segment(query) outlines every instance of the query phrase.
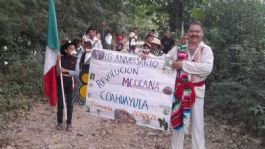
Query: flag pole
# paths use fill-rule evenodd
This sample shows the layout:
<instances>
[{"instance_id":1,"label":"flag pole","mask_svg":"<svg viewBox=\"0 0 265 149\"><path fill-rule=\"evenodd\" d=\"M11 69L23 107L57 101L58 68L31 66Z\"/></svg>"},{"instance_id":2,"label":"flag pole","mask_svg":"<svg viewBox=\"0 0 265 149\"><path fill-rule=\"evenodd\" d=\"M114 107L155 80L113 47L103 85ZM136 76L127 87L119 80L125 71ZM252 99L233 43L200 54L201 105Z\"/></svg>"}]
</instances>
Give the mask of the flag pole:
<instances>
[{"instance_id":1,"label":"flag pole","mask_svg":"<svg viewBox=\"0 0 265 149\"><path fill-rule=\"evenodd\" d=\"M64 116L67 121L67 112L66 108L65 95L64 88L63 79L62 72L60 71L61 89L63 101L64 112ZM62 66L61 65L61 58L58 59L59 63L59 67L61 71ZM58 52L58 55L61 56L60 52Z\"/></svg>"}]
</instances>

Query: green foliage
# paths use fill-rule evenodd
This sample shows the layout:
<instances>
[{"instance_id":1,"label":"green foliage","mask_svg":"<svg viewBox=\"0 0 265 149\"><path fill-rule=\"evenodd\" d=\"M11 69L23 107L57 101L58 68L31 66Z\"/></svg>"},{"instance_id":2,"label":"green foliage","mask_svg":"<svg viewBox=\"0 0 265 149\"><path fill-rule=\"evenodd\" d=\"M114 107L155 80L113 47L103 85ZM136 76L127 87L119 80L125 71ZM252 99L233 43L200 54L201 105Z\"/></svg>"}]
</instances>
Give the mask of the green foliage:
<instances>
[{"instance_id":1,"label":"green foliage","mask_svg":"<svg viewBox=\"0 0 265 149\"><path fill-rule=\"evenodd\" d=\"M265 84L263 83L265 78L265 66L264 55L257 53L256 49L244 47L233 47L233 49L215 52L216 62L214 71L209 81L212 82L209 91L209 102L207 107L210 111L216 109L222 110L222 114L217 117L230 120L234 123L243 121L251 128L257 132L261 129L264 129L265 124L264 121L265 114L261 110L261 108L257 108L258 105L263 106L265 105L265 91L264 93ZM233 57L231 53L235 49L235 57Z\"/></svg>"},{"instance_id":2,"label":"green foliage","mask_svg":"<svg viewBox=\"0 0 265 149\"><path fill-rule=\"evenodd\" d=\"M264 17L265 19L264 11L265 5L258 1L253 2L251 1L234 1L230 2L224 1L209 1L209 5L204 8L205 12L205 20L203 20L205 27L206 40L212 44L215 57L215 65L213 73L208 81L212 82L209 91L209 103L207 108L211 110L217 109L222 111L222 115L217 116L220 118L231 120L231 122L236 123L243 121L248 125L248 127L257 132L265 127L264 119L265 115L262 107L265 107L265 94L264 90L265 86L264 82L265 78L264 42Z\"/></svg>"},{"instance_id":3,"label":"green foliage","mask_svg":"<svg viewBox=\"0 0 265 149\"><path fill-rule=\"evenodd\" d=\"M0 67L1 71L6 70L3 82L0 82L0 112L21 108L25 102L22 100L18 100L23 96L27 96L42 95L43 60L46 42L48 6L48 1L30 0L7 0L9 1L0 0L0 53L1 51ZM95 1L87 0L55 0L58 26L60 38L66 37L70 37L70 39L76 38L88 28L91 25L95 25L100 33L107 29L116 32L129 31L134 27L138 27L142 32L140 33L144 34L150 30L148 29L156 29L163 25L167 19L167 15L159 9L159 1L145 0L147 1L117 0L107 1L99 0ZM8 61L8 65L3 65L4 61ZM101 23L106 22L105 26ZM5 45L8 49L4 49Z\"/></svg>"},{"instance_id":4,"label":"green foliage","mask_svg":"<svg viewBox=\"0 0 265 149\"><path fill-rule=\"evenodd\" d=\"M197 20L203 20L205 17L205 11L201 9L197 8L193 8L191 11L191 17Z\"/></svg>"},{"instance_id":5,"label":"green foliage","mask_svg":"<svg viewBox=\"0 0 265 149\"><path fill-rule=\"evenodd\" d=\"M2 96L4 95L0 94L0 113L1 115L5 113L6 112L10 112L15 110L22 109L30 110L32 105L32 102L33 100L26 96L21 95L14 97ZM13 87L15 86L11 86L9 87L14 88L10 90L11 91L15 88L18 86ZM8 90L8 92L9 94L10 92Z\"/></svg>"},{"instance_id":6,"label":"green foliage","mask_svg":"<svg viewBox=\"0 0 265 149\"><path fill-rule=\"evenodd\" d=\"M46 1L28 0L15 0L5 1L1 0L0 3L1 6L0 11L0 39L1 63L0 67L2 72L4 66L6 70L5 75L1 75L1 79L0 92L0 113L14 110L15 109L26 108L31 106L30 96L38 95L42 95L42 87L43 53L45 46L45 38L47 14L48 5ZM4 61L7 61L9 65L3 66ZM4 48L6 46L6 51Z\"/></svg>"},{"instance_id":7,"label":"green foliage","mask_svg":"<svg viewBox=\"0 0 265 149\"><path fill-rule=\"evenodd\" d=\"M43 53L39 53L35 54L31 54L28 58L23 60L17 61L10 66L10 74L13 74L9 76L9 82L14 82L19 85L21 86L20 93L22 93L24 95L30 96L35 94L40 95L42 94L42 80L43 72L42 74L43 68Z\"/></svg>"},{"instance_id":8,"label":"green foliage","mask_svg":"<svg viewBox=\"0 0 265 149\"><path fill-rule=\"evenodd\" d=\"M137 6L137 5L134 6L134 10L128 15L130 19L128 21L129 28L137 27L139 29L140 33L142 36L143 37L149 32L153 29L158 30L163 30L165 26L164 26L168 20L168 16L165 12L161 12L161 9L159 4L156 4L150 5L150 3L144 3L142 4Z\"/></svg>"},{"instance_id":9,"label":"green foliage","mask_svg":"<svg viewBox=\"0 0 265 149\"><path fill-rule=\"evenodd\" d=\"M100 33L108 29L114 32L130 31L134 27L138 27L141 35L144 35L152 29L161 30L170 25L173 30L179 31L183 19L186 27L188 22L192 19L198 19L202 21L204 25L205 40L213 49L215 57L215 64L212 75L208 78L207 82L209 89L209 97L207 109L216 109L222 111L224 117L220 116L220 118L233 119L234 122L244 121L253 130L257 131L265 128L264 119L265 92L263 91L265 87L265 28L265 6L264 2L258 1L252 1L196 0L117 0L107 1L99 0L95 1L89 0L55 0L59 33L60 38L66 37L77 38L79 34L84 32L91 25L95 25ZM0 0L0 43L1 61L0 69L3 70L3 65L4 61L8 61L7 70L5 77L5 82L0 84L0 113L6 111L23 107L27 102L23 96L42 95L42 72L44 51L46 42L48 1L30 0ZM4 50L5 45L8 49Z\"/></svg>"},{"instance_id":10,"label":"green foliage","mask_svg":"<svg viewBox=\"0 0 265 149\"><path fill-rule=\"evenodd\" d=\"M29 55L28 59L24 59L22 60L18 58L12 63L10 64L8 73L9 75L5 77L5 83L2 87L1 85L0 96L0 113L5 112L12 111L16 109L20 109L22 108L26 109L30 109L32 102L31 97L35 96L36 95L42 95L43 88L42 85L42 79L43 73L42 75L43 65L43 53L35 54L31 53L33 54Z\"/></svg>"}]
</instances>

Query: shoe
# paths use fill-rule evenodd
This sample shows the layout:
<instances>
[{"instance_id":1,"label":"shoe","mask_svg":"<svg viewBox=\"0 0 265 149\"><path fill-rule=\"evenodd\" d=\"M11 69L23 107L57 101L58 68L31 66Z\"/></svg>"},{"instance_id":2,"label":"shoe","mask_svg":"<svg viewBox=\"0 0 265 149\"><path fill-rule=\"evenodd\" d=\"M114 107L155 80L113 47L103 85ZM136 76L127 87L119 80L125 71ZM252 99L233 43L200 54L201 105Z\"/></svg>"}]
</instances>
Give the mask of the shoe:
<instances>
[{"instance_id":1,"label":"shoe","mask_svg":"<svg viewBox=\"0 0 265 149\"><path fill-rule=\"evenodd\" d=\"M72 126L69 124L68 123L66 130L68 131L72 131Z\"/></svg>"},{"instance_id":2,"label":"shoe","mask_svg":"<svg viewBox=\"0 0 265 149\"><path fill-rule=\"evenodd\" d=\"M56 127L57 130L62 130L63 128L62 124L60 123L58 123Z\"/></svg>"}]
</instances>

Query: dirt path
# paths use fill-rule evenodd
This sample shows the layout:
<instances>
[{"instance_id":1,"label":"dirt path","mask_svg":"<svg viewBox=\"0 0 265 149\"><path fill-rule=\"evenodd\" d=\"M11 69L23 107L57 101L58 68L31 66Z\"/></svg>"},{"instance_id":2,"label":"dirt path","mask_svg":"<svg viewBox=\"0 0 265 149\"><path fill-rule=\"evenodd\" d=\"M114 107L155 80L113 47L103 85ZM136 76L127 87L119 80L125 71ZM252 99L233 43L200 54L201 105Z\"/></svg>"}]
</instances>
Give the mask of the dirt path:
<instances>
[{"instance_id":1,"label":"dirt path","mask_svg":"<svg viewBox=\"0 0 265 149\"><path fill-rule=\"evenodd\" d=\"M73 132L68 132L64 130L58 132L55 128L56 122L56 109L51 107L46 103L39 102L35 104L33 109L25 114L20 114L19 118L11 122L0 122L0 148L5 149L65 149L146 149L166 149L170 148L171 138L171 134L148 128L127 124L118 124L110 120L97 117L91 116L84 112L84 106L75 105L73 119ZM263 147L258 146L261 140L253 139L246 135L242 135L237 129L224 125L219 124L215 119L206 114L205 123L206 149L258 149ZM185 143L186 149L190 148L191 139L186 139Z\"/></svg>"}]
</instances>

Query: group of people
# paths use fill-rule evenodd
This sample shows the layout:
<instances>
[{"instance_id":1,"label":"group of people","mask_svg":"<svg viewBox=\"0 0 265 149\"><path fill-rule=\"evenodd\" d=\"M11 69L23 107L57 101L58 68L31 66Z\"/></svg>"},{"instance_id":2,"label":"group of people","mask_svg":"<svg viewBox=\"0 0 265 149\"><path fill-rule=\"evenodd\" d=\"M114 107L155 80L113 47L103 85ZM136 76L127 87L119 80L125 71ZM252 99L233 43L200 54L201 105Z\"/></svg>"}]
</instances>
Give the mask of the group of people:
<instances>
[{"instance_id":1,"label":"group of people","mask_svg":"<svg viewBox=\"0 0 265 149\"><path fill-rule=\"evenodd\" d=\"M143 45L139 46L136 43L138 37L137 28L134 28L127 38L125 34L116 35L114 47L111 43L112 39L111 33L107 31L103 44L97 36L95 28L89 27L80 40L75 40L74 42L64 41L61 50L62 55L59 58L61 62L58 71L63 74L64 89L66 98L67 114L67 130L71 132L72 128L73 96L73 76L78 76L82 67L89 64L91 54L93 49L107 49L137 54L144 59L151 57L157 57L171 59L172 61L172 68L177 70L177 76L175 86L175 99L180 105L178 113L182 113L176 120L172 115L172 127L174 125L172 132L172 149L183 149L184 145L184 130L187 124L184 122L186 117L183 113L184 112L187 100L191 113L190 119L192 136L192 149L205 149L204 128L204 122L203 111L204 105L205 85L204 81L211 72L213 67L213 61L214 59L212 49L202 41L203 33L203 25L198 21L192 21L189 25L187 33L176 45L175 40L172 39L169 29L165 31L164 37L160 40L157 35L151 32L147 34ZM56 127L59 131L63 128L62 124L63 120L63 102L61 89L61 85L58 85L58 108L57 117L58 123ZM189 90L188 97L184 92L185 88ZM181 49L179 45L184 45ZM60 84L60 80L58 76L58 81Z\"/></svg>"}]
</instances>

